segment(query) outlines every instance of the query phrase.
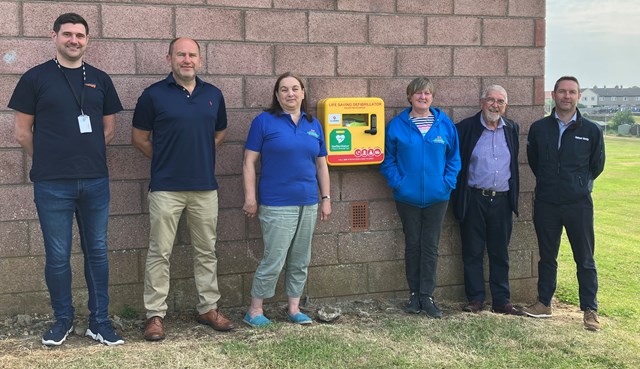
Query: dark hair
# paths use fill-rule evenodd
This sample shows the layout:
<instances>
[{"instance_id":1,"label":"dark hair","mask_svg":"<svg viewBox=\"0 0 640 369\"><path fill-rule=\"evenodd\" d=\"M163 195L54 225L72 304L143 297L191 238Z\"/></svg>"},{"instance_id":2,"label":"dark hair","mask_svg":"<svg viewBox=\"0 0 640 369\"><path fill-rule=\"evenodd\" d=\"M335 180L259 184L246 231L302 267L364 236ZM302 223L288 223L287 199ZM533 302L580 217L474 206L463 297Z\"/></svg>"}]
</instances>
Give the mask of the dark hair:
<instances>
[{"instance_id":1,"label":"dark hair","mask_svg":"<svg viewBox=\"0 0 640 369\"><path fill-rule=\"evenodd\" d=\"M264 110L265 111L275 115L279 116L284 112L276 96L278 91L280 82L285 78L289 77L293 77L299 82L302 89L304 93L303 99L301 103L301 112L304 112L306 114L306 118L309 122L313 121L313 117L308 110L308 106L306 97L306 93L303 81L300 77L290 72L286 72L278 77L275 83L272 96L272 102L270 107Z\"/></svg>"},{"instance_id":2,"label":"dark hair","mask_svg":"<svg viewBox=\"0 0 640 369\"><path fill-rule=\"evenodd\" d=\"M84 25L86 34L89 34L89 29L88 24L85 19L81 16L75 13L66 13L59 16L55 21L53 27L53 32L58 33L60 29L62 24L72 23L73 24L80 24Z\"/></svg>"},{"instance_id":3,"label":"dark hair","mask_svg":"<svg viewBox=\"0 0 640 369\"><path fill-rule=\"evenodd\" d=\"M573 76L562 76L555 83L553 92L556 92L558 88L559 83L566 80L573 81L578 85L578 91L580 91L580 86L579 82L577 78Z\"/></svg>"},{"instance_id":4,"label":"dark hair","mask_svg":"<svg viewBox=\"0 0 640 369\"><path fill-rule=\"evenodd\" d=\"M175 38L170 42L169 47L168 55L172 55L173 49L174 44L179 40L184 38L192 41L196 44L198 48L198 52L201 53L200 45L199 44L196 40L188 38L180 37L176 37L178 38Z\"/></svg>"}]
</instances>

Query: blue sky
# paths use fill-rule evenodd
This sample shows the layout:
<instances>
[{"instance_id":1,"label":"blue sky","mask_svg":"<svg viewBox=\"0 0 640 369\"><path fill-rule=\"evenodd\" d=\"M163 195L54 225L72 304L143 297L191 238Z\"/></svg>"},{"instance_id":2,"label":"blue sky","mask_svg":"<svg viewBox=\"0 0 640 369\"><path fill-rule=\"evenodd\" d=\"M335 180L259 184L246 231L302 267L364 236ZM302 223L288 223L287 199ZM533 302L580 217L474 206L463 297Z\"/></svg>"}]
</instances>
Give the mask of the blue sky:
<instances>
[{"instance_id":1,"label":"blue sky","mask_svg":"<svg viewBox=\"0 0 640 369\"><path fill-rule=\"evenodd\" d=\"M640 0L546 0L546 53L545 90L552 90L556 79L563 75L575 75L579 80L582 87L597 87L621 85L625 87L640 86Z\"/></svg>"}]
</instances>

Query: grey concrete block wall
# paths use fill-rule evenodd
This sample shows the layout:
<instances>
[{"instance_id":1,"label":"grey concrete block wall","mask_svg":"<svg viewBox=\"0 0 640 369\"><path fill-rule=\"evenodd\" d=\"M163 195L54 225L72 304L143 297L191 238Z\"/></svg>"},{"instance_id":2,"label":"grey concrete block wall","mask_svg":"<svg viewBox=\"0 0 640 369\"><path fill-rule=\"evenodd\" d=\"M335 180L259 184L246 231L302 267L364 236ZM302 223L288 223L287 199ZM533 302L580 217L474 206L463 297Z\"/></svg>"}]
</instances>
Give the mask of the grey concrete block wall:
<instances>
[{"instance_id":1,"label":"grey concrete block wall","mask_svg":"<svg viewBox=\"0 0 640 369\"><path fill-rule=\"evenodd\" d=\"M86 60L110 74L126 110L117 115L117 135L107 150L112 196L109 236L112 312L118 313L126 305L142 310L142 288L149 227L146 194L149 178L149 161L130 145L130 123L137 98L146 86L165 77L169 70L165 57L170 39L177 36L195 37L201 44L203 59L202 78L218 86L225 94L230 122L227 137L218 154L220 210L218 254L223 306L248 304L252 277L263 251L259 223L243 217L241 167L243 144L252 118L270 103L272 86L278 74L290 70L303 75L312 108L325 97L372 96L384 98L387 122L407 105L404 91L408 82L416 76L432 77L437 89L434 105L442 108L456 121L475 113L483 86L500 83L509 91L508 116L521 124L522 145L531 122L543 115L544 93L545 0L442 0L426 2L419 0L224 0L51 1L0 1L0 85L0 217L0 314L50 312L44 277L44 250L28 175L32 162L13 139L13 112L6 106L21 73L55 55L50 36L53 21L61 12L79 12L90 24L90 39ZM400 297L406 293L403 237L394 202L377 166L330 168L333 212L330 222L318 224L306 295L321 302L363 297ZM513 300L526 301L535 297L537 251L531 218L531 196L534 181L522 152L521 157L522 184L521 215L516 221L511 246ZM458 226L449 211L443 230L438 271L438 297L455 300L464 299ZM181 221L172 261L171 310L192 309L196 302L188 228ZM72 257L75 305L83 312L87 298L76 231ZM361 200L368 204L369 225L366 231L353 232L349 219L350 203ZM275 300L286 298L281 285Z\"/></svg>"}]
</instances>

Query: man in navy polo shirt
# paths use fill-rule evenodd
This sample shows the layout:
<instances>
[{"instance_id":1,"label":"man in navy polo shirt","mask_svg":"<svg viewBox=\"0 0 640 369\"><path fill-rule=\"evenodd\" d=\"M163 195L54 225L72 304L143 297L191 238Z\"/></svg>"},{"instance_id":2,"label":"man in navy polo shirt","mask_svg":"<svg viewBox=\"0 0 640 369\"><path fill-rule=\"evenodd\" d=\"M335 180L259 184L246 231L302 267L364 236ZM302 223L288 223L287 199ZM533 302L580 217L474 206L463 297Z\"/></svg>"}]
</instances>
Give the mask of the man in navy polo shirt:
<instances>
[{"instance_id":1,"label":"man in navy polo shirt","mask_svg":"<svg viewBox=\"0 0 640 369\"><path fill-rule=\"evenodd\" d=\"M88 289L89 327L85 334L107 345L123 344L124 340L115 333L108 315L108 263L106 242L110 195L105 145L114 137L116 113L123 109L109 75L82 61L89 39L88 23L77 13L65 13L57 18L53 26L52 39L56 49L56 57L27 71L20 79L8 106L15 110L15 135L18 142L33 159L30 177L34 184L34 199L43 235L46 258L45 277L56 321L41 339L44 345L61 345L73 330L74 312L71 287L72 275L70 261L72 242L72 223L75 216L80 236L80 245L84 255L84 273Z\"/></svg>"},{"instance_id":2,"label":"man in navy polo shirt","mask_svg":"<svg viewBox=\"0 0 640 369\"><path fill-rule=\"evenodd\" d=\"M144 338L150 341L164 340L164 319L167 308L166 300L170 285L169 262L180 216L185 208L193 246L194 275L198 296L198 322L211 326L214 330L225 331L233 330L233 324L218 311L217 303L220 298L217 280L217 261L215 250L218 209L217 183L215 177L215 161L216 147L224 138L227 120L224 98L220 90L214 86L201 80L196 75L201 66L200 46L194 39L178 38L170 42L167 61L172 71L166 78L146 88L138 100L133 119L132 144L151 160L151 179L148 197L150 217L149 248L146 261L144 287L144 300L147 316Z\"/></svg>"}]
</instances>

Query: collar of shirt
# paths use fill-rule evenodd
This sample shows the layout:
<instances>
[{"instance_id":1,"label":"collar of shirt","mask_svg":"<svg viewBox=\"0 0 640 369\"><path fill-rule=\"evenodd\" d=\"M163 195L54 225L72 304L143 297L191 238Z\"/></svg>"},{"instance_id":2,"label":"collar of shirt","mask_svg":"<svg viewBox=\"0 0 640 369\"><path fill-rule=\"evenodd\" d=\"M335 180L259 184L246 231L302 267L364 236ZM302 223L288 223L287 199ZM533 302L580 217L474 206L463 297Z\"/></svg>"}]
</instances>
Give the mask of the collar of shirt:
<instances>
[{"instance_id":1,"label":"collar of shirt","mask_svg":"<svg viewBox=\"0 0 640 369\"><path fill-rule=\"evenodd\" d=\"M489 129L484 118L483 114L481 112L480 117L480 121L484 128L488 130L492 130L490 129ZM505 124L501 116L499 119L499 122L497 126L497 129L503 128Z\"/></svg>"},{"instance_id":2,"label":"collar of shirt","mask_svg":"<svg viewBox=\"0 0 640 369\"><path fill-rule=\"evenodd\" d=\"M177 83L173 76L172 72L170 72L165 80L166 83L170 85L172 84L182 88L184 87ZM204 82L197 76L195 77L196 83L196 87L201 85Z\"/></svg>"},{"instance_id":3,"label":"collar of shirt","mask_svg":"<svg viewBox=\"0 0 640 369\"><path fill-rule=\"evenodd\" d=\"M577 111L575 112L570 121L565 124L558 116L557 113L554 113L555 119L557 120L559 129L558 146L558 150L561 146L561 143L563 134L569 126L575 123L577 118Z\"/></svg>"},{"instance_id":4,"label":"collar of shirt","mask_svg":"<svg viewBox=\"0 0 640 369\"><path fill-rule=\"evenodd\" d=\"M283 110L277 115L284 117L288 117L291 121L291 114L286 112ZM304 120L308 120L306 118L307 114L303 111L301 109L300 113L299 122L304 119Z\"/></svg>"},{"instance_id":5,"label":"collar of shirt","mask_svg":"<svg viewBox=\"0 0 640 369\"><path fill-rule=\"evenodd\" d=\"M576 122L577 118L577 111L576 111L570 120L566 123L561 120L558 115L557 112L554 112L554 116L557 121L560 125L568 126Z\"/></svg>"}]
</instances>

